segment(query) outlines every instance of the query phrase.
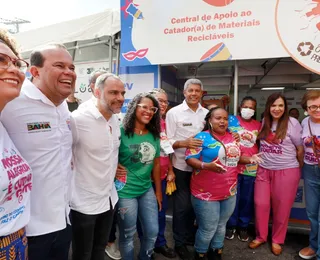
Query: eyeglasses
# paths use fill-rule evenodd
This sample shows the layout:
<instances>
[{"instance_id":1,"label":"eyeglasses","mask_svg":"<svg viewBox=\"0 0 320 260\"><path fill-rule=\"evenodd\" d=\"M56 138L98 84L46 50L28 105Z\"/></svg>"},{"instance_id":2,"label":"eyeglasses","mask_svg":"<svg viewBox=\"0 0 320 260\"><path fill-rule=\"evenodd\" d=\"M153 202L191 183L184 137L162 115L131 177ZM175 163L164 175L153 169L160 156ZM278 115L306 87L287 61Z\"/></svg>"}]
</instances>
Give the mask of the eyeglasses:
<instances>
[{"instance_id":1,"label":"eyeglasses","mask_svg":"<svg viewBox=\"0 0 320 260\"><path fill-rule=\"evenodd\" d=\"M141 104L137 104L137 106L139 106L143 111L153 113L153 114L157 113L158 109L157 107L148 107L147 105Z\"/></svg>"},{"instance_id":2,"label":"eyeglasses","mask_svg":"<svg viewBox=\"0 0 320 260\"><path fill-rule=\"evenodd\" d=\"M6 54L0 53L0 69L7 69L12 65L13 65L18 69L24 73L29 66L29 64L24 60L20 59L16 59L12 58Z\"/></svg>"},{"instance_id":3,"label":"eyeglasses","mask_svg":"<svg viewBox=\"0 0 320 260\"><path fill-rule=\"evenodd\" d=\"M319 108L320 110L320 106L314 105L312 105L308 107L309 110L313 112L318 110Z\"/></svg>"},{"instance_id":4,"label":"eyeglasses","mask_svg":"<svg viewBox=\"0 0 320 260\"><path fill-rule=\"evenodd\" d=\"M157 97L157 101L161 104L169 105L169 102L165 100L158 98Z\"/></svg>"}]
</instances>

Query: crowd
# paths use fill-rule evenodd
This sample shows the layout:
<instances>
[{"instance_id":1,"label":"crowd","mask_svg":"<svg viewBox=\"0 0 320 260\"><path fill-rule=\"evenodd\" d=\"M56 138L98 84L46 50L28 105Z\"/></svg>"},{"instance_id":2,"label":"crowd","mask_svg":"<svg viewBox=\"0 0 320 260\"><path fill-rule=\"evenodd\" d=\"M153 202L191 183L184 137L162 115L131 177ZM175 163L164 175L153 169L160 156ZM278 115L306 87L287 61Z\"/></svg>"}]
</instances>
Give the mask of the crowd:
<instances>
[{"instance_id":1,"label":"crowd","mask_svg":"<svg viewBox=\"0 0 320 260\"><path fill-rule=\"evenodd\" d=\"M236 235L243 242L249 241L247 227L254 217L256 236L247 246L254 249L267 242L269 217L272 210L271 252L275 255L281 254L286 235L290 212L302 173L304 179L307 214L311 224L310 241L308 246L300 250L299 255L302 259L320 258L320 171L320 90L307 91L302 99L301 104L307 116L300 124L296 118L289 116L288 105L285 96L277 92L268 97L262 122L253 119L257 104L254 98L247 96L241 101L238 116L229 115L225 107L211 106L209 110L200 105L203 88L202 81L191 78L184 83L184 102L168 110L168 96L164 90L158 89L136 95L129 104L125 115L121 123L118 115L124 102L125 92L124 84L118 76L101 70L93 72L89 79L93 97L82 104L73 95L77 76L72 58L65 47L59 44L50 44L31 52L30 65L20 57L14 41L4 31L0 31L0 140L1 158L0 185L0 259L67 260L72 242L72 260L104 260L105 252L114 259L134 260L134 236L137 231L141 244L138 256L140 260L153 258L155 252L171 258L222 260L224 239L233 239ZM174 248L168 247L165 235L165 214L168 206L167 187L177 187L173 194L173 228ZM28 66L32 76L31 80L25 79L25 70ZM116 246L116 225L119 230L119 252ZM194 246L194 253L188 250L189 245Z\"/></svg>"}]
</instances>

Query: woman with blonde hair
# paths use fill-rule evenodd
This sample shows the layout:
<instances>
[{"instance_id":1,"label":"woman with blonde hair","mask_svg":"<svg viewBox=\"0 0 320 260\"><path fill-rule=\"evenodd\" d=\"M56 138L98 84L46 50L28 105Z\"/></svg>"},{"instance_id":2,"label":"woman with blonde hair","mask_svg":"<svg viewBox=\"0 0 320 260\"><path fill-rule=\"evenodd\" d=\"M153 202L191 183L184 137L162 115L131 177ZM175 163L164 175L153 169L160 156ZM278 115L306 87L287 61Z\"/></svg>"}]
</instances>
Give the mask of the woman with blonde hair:
<instances>
[{"instance_id":1,"label":"woman with blonde hair","mask_svg":"<svg viewBox=\"0 0 320 260\"><path fill-rule=\"evenodd\" d=\"M32 186L32 174L31 169L14 145L2 123L0 122L0 192L0 259L15 259L24 260L28 259L28 248L27 239L25 231L25 227L29 221L30 215L30 193ZM25 78L24 73L28 66L27 62L19 58L19 54L15 43L4 30L0 30L0 113L8 102L19 96L22 84Z\"/></svg>"}]
</instances>

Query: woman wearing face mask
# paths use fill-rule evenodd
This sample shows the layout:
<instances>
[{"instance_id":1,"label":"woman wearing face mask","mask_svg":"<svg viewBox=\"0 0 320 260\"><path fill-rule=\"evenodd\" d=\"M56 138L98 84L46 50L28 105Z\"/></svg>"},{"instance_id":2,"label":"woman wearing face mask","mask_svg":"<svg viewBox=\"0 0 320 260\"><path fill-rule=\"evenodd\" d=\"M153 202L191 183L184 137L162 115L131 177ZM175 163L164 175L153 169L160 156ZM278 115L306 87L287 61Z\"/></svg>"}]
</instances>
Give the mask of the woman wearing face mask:
<instances>
[{"instance_id":1,"label":"woman wearing face mask","mask_svg":"<svg viewBox=\"0 0 320 260\"><path fill-rule=\"evenodd\" d=\"M195 259L206 259L208 249L208 260L220 260L222 256L223 243L225 235L227 221L233 212L236 201L235 195L237 190L237 177L238 173L237 166L239 161L242 163L257 163L261 161L257 155L247 156L242 155L242 148L234 138L231 133L227 131L228 125L228 112L222 108L217 107L210 110L205 118L205 126L202 132L196 135L195 138L202 140L203 144L199 149L186 149L186 162L194 169L191 180L191 200L196 216L198 227L195 244Z\"/></svg>"},{"instance_id":2,"label":"woman wearing face mask","mask_svg":"<svg viewBox=\"0 0 320 260\"><path fill-rule=\"evenodd\" d=\"M237 229L238 229L238 239L245 242L249 240L247 229L254 214L254 186L256 174L258 166L257 164L238 164L238 171L239 173L238 178L236 204L235 209L227 224L226 239L232 240ZM247 96L241 101L240 110L240 116L233 116L229 115L229 131L239 133L240 141L244 155L251 156L258 153L258 146L256 141L261 125L261 123L253 119L256 108L256 101L253 97Z\"/></svg>"},{"instance_id":3,"label":"woman wearing face mask","mask_svg":"<svg viewBox=\"0 0 320 260\"><path fill-rule=\"evenodd\" d=\"M301 135L302 129L299 122L295 118L289 117L287 102L284 96L280 93L274 93L268 97L266 105L264 120L262 124L262 128L259 134L261 157L263 161L259 166L256 177L254 198L255 210L255 217L256 237L249 245L250 248L255 249L267 241L270 210L272 207L272 253L276 255L280 255L282 251L281 245L285 240L290 212L293 204L300 179L300 167L303 163L303 149Z\"/></svg>"},{"instance_id":4,"label":"woman wearing face mask","mask_svg":"<svg viewBox=\"0 0 320 260\"><path fill-rule=\"evenodd\" d=\"M22 157L11 140L5 128L0 121L0 162L1 164L0 171L0 253L1 259L28 260L28 245L24 227L29 223L30 214L30 193L32 186L32 172L27 162ZM19 59L18 51L13 41L6 32L0 30L0 113L6 104L15 98L19 96L20 90L23 82L25 78L24 69L27 69L28 65L26 61Z\"/></svg>"}]
</instances>

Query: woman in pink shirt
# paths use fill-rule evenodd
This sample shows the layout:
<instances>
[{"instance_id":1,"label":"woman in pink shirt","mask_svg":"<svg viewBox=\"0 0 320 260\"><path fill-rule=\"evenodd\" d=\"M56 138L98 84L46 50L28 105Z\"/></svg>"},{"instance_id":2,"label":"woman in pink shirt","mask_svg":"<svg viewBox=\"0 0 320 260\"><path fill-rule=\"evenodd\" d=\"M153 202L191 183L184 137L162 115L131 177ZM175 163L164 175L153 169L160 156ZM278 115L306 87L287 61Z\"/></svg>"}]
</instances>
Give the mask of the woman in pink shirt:
<instances>
[{"instance_id":1,"label":"woman in pink shirt","mask_svg":"<svg viewBox=\"0 0 320 260\"><path fill-rule=\"evenodd\" d=\"M198 227L195 243L195 259L205 259L208 251L208 259L221 259L223 245L226 229L226 224L229 218L233 213L236 201L235 195L237 191L238 162L245 163L257 163L261 161L257 155L250 157L241 155L241 145L236 141L231 133L227 131L228 125L228 114L226 110L218 107L210 109L205 118L206 123L203 131L194 137L203 141L201 148L186 150L186 161L194 170L191 179L191 200L196 216Z\"/></svg>"},{"instance_id":2,"label":"woman in pink shirt","mask_svg":"<svg viewBox=\"0 0 320 260\"><path fill-rule=\"evenodd\" d=\"M170 159L169 154L173 153L173 150L166 135L166 124L164 118L169 104L167 94L163 89L153 89L150 93L156 98L159 104L161 117L160 122L161 126L160 141L160 159L161 175L162 197L162 209L158 212L159 229L158 236L155 245L154 252L159 253L163 255L168 258L175 258L176 256L175 251L171 248L167 246L167 242L165 236L164 237L166 222L166 211L168 207L168 198L166 192L167 182L171 182L175 180L175 174L174 174Z\"/></svg>"},{"instance_id":3,"label":"woman in pink shirt","mask_svg":"<svg viewBox=\"0 0 320 260\"><path fill-rule=\"evenodd\" d=\"M299 123L295 118L289 117L287 102L284 96L280 93L274 93L268 97L261 131L258 136L260 143L260 151L263 162L259 166L256 177L254 198L255 208L255 215L256 237L249 245L250 248L255 249L267 241L268 233L268 225L271 206L272 208L272 252L276 255L280 255L282 251L281 245L285 240L290 212L294 201L300 178L300 166L303 160L303 149L301 135L302 129Z\"/></svg>"}]
</instances>

